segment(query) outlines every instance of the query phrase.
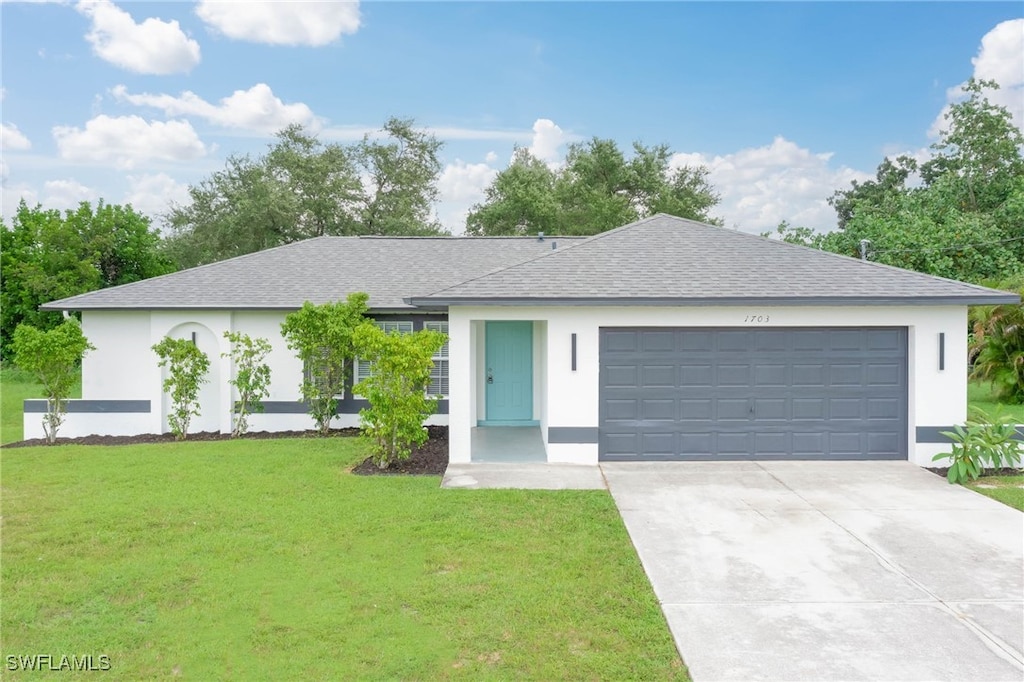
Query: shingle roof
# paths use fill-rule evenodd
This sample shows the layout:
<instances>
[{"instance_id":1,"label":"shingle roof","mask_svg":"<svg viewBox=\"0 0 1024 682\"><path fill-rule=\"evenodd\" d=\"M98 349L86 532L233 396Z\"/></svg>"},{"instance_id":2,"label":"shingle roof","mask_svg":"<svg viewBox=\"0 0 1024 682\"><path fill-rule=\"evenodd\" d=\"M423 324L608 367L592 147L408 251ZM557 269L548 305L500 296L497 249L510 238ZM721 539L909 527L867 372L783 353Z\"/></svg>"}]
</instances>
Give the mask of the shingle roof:
<instances>
[{"instance_id":1,"label":"shingle roof","mask_svg":"<svg viewBox=\"0 0 1024 682\"><path fill-rule=\"evenodd\" d=\"M370 295L370 307L379 310L411 308L402 298L426 294L544 254L552 249L552 241L561 248L582 238L548 237L542 243L533 237L481 238L440 237L434 238L319 237L118 287L103 289L45 304L44 310L126 309L297 309L307 300L318 303L344 299L350 292L365 291Z\"/></svg>"},{"instance_id":2,"label":"shingle roof","mask_svg":"<svg viewBox=\"0 0 1024 682\"><path fill-rule=\"evenodd\" d=\"M972 304L1017 302L1017 295L798 246L675 217L660 214L544 254L535 259L446 288L439 287L431 296L409 297L415 305L444 305L477 303L568 304L676 304L707 305L751 302L787 304L880 304L891 303Z\"/></svg>"}]
</instances>

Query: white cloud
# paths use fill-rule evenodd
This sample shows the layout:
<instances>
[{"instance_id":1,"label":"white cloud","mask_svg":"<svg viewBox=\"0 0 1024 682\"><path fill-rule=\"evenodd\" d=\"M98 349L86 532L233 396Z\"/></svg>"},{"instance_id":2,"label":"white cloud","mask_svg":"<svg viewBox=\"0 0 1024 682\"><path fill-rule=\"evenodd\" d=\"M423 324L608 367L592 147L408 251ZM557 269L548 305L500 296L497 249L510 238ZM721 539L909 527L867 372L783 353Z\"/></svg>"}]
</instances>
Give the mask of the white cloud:
<instances>
[{"instance_id":1,"label":"white cloud","mask_svg":"<svg viewBox=\"0 0 1024 682\"><path fill-rule=\"evenodd\" d=\"M354 34L360 27L359 2L308 2L299 0L270 2L203 0L196 7L196 14L208 25L232 39L277 45L289 45L322 46L335 42L342 34Z\"/></svg>"},{"instance_id":2,"label":"white cloud","mask_svg":"<svg viewBox=\"0 0 1024 682\"><path fill-rule=\"evenodd\" d=\"M558 160L560 147L567 141L568 137L561 128L549 119L537 119L533 126L533 137L528 151L535 157L550 163Z\"/></svg>"},{"instance_id":3,"label":"white cloud","mask_svg":"<svg viewBox=\"0 0 1024 682\"><path fill-rule=\"evenodd\" d=\"M86 36L97 56L121 68L138 73L162 75L189 71L200 62L200 45L184 33L176 20L166 21L156 18L147 18L141 23L136 23L130 14L117 6L109 0L83 0L76 5L76 9L92 21L91 29Z\"/></svg>"},{"instance_id":4,"label":"white cloud","mask_svg":"<svg viewBox=\"0 0 1024 682\"><path fill-rule=\"evenodd\" d=\"M177 96L166 94L130 94L124 85L118 85L111 91L116 99L138 106L145 106L161 110L166 116L197 116L220 126L270 134L292 123L298 123L315 130L320 128L321 122L307 105L300 103L286 104L272 92L271 88L265 83L259 83L246 90L237 90L214 105L190 91L186 91Z\"/></svg>"},{"instance_id":5,"label":"white cloud","mask_svg":"<svg viewBox=\"0 0 1024 682\"><path fill-rule=\"evenodd\" d=\"M189 204L188 184L178 182L165 173L128 176L129 190L123 199L123 203L130 204L139 212L152 216L156 216L167 212L172 202L178 204Z\"/></svg>"},{"instance_id":6,"label":"white cloud","mask_svg":"<svg viewBox=\"0 0 1024 682\"><path fill-rule=\"evenodd\" d=\"M93 201L98 198L98 193L93 189L88 187L74 179L51 180L44 183L44 197L41 203L47 208L53 208L62 209L75 208L83 201Z\"/></svg>"},{"instance_id":7,"label":"white cloud","mask_svg":"<svg viewBox=\"0 0 1024 682\"><path fill-rule=\"evenodd\" d=\"M497 174L497 170L485 163L467 164L459 158L453 163L447 164L439 177L438 188L441 200L446 201L472 203L482 200L484 196L484 191Z\"/></svg>"},{"instance_id":8,"label":"white cloud","mask_svg":"<svg viewBox=\"0 0 1024 682\"><path fill-rule=\"evenodd\" d=\"M5 151L23 151L31 148L31 143L27 137L20 131L16 125L3 122L0 126L0 150Z\"/></svg>"},{"instance_id":9,"label":"white cloud","mask_svg":"<svg viewBox=\"0 0 1024 682\"><path fill-rule=\"evenodd\" d=\"M58 126L53 128L52 132L61 156L64 160L96 163L113 162L120 168L132 168L140 161L152 160L181 161L199 158L208 152L189 122L180 120L149 122L138 116L111 117L104 114L87 121L84 129L68 126Z\"/></svg>"},{"instance_id":10,"label":"white cloud","mask_svg":"<svg viewBox=\"0 0 1024 682\"><path fill-rule=\"evenodd\" d=\"M485 160L488 164L493 163L499 158L496 152L490 151L485 155Z\"/></svg>"},{"instance_id":11,"label":"white cloud","mask_svg":"<svg viewBox=\"0 0 1024 682\"><path fill-rule=\"evenodd\" d=\"M21 183L14 186L4 186L3 192L0 192L0 214L6 221L16 214L19 203L23 199L30 208L35 206L38 202L38 194L33 188L26 184Z\"/></svg>"},{"instance_id":12,"label":"white cloud","mask_svg":"<svg viewBox=\"0 0 1024 682\"><path fill-rule=\"evenodd\" d=\"M696 153L674 155L670 165L675 168L687 165L706 165L709 170L709 180L721 196L721 203L711 211L725 220L725 225L753 233L772 230L784 219L795 225L811 227L821 231L833 229L837 220L826 199L836 190L848 187L851 180L867 180L871 175L846 167L832 168L829 164L832 153L814 153L782 137L776 137L769 146L742 149L734 153L711 157Z\"/></svg>"},{"instance_id":13,"label":"white cloud","mask_svg":"<svg viewBox=\"0 0 1024 682\"><path fill-rule=\"evenodd\" d=\"M1006 107L1010 112L1017 127L1024 130L1024 66L1021 59L1024 54L1024 19L1003 21L983 36L977 56L972 59L974 77L980 80L995 80L1000 86L999 90L987 91L986 95L992 103ZM945 117L949 109L949 104L963 98L962 83L947 91L947 103L927 132L931 138L937 138L941 130L949 127Z\"/></svg>"}]
</instances>

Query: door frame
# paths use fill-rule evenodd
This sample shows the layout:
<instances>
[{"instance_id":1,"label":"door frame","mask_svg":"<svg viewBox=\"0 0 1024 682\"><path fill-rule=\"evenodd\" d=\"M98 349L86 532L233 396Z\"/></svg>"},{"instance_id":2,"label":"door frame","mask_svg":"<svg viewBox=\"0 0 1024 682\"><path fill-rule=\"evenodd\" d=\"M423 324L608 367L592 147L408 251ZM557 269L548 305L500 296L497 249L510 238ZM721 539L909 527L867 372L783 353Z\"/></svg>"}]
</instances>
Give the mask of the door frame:
<instances>
[{"instance_id":1,"label":"door frame","mask_svg":"<svg viewBox=\"0 0 1024 682\"><path fill-rule=\"evenodd\" d=\"M484 326L484 363L481 369L484 374L484 401L485 419L477 420L477 426L538 426L540 421L533 418L534 398L534 332L534 322L529 320L486 320ZM529 389L526 394L529 418L524 419L490 419L490 385L486 378L486 373L490 363L488 358L493 331L506 324L517 325L522 325L530 331L525 344L529 359Z\"/></svg>"}]
</instances>

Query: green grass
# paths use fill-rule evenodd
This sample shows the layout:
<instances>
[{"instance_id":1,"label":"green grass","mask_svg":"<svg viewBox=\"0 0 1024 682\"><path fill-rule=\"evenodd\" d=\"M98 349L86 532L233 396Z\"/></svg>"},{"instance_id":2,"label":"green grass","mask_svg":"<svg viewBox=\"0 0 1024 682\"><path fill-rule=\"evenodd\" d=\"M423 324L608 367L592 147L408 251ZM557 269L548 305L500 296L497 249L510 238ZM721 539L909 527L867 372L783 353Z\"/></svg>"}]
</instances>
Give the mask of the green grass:
<instances>
[{"instance_id":1,"label":"green grass","mask_svg":"<svg viewBox=\"0 0 1024 682\"><path fill-rule=\"evenodd\" d=\"M356 477L346 470L366 455L356 439L333 438L105 447L64 446L1 450L3 539L3 654L106 654L117 680L180 676L185 679L623 680L687 679L656 600L609 494L603 491L442 490L436 477ZM91 679L90 673L21 673L5 671L5 679Z\"/></svg>"},{"instance_id":2,"label":"green grass","mask_svg":"<svg viewBox=\"0 0 1024 682\"><path fill-rule=\"evenodd\" d=\"M22 416L24 399L44 397L42 388L31 376L15 368L5 368L0 371L0 444L8 443L23 440L23 423ZM81 397L81 384L80 380L72 392L72 397L76 398Z\"/></svg>"},{"instance_id":3,"label":"green grass","mask_svg":"<svg viewBox=\"0 0 1024 682\"><path fill-rule=\"evenodd\" d=\"M1024 424L1024 405L1011 405L999 402L994 398L992 388L990 384L971 381L968 385L968 405L982 410L990 414L998 410L1015 417L1018 424Z\"/></svg>"},{"instance_id":4,"label":"green grass","mask_svg":"<svg viewBox=\"0 0 1024 682\"><path fill-rule=\"evenodd\" d=\"M1024 475L1013 475L1009 476L993 476L983 477L974 482L967 484L969 488L999 501L1020 511L1024 511Z\"/></svg>"}]
</instances>

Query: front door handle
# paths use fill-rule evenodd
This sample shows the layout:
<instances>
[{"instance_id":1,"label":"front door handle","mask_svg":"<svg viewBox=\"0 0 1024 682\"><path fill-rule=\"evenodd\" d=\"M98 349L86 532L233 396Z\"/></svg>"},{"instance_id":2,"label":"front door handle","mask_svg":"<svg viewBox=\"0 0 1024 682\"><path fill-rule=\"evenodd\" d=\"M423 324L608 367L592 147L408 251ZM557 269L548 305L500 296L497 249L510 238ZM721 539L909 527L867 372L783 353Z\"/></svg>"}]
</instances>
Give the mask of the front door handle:
<instances>
[{"instance_id":1,"label":"front door handle","mask_svg":"<svg viewBox=\"0 0 1024 682\"><path fill-rule=\"evenodd\" d=\"M488 384L493 384L494 379L493 378L493 372L491 368L488 368L487 372L487 376L486 380Z\"/></svg>"}]
</instances>

